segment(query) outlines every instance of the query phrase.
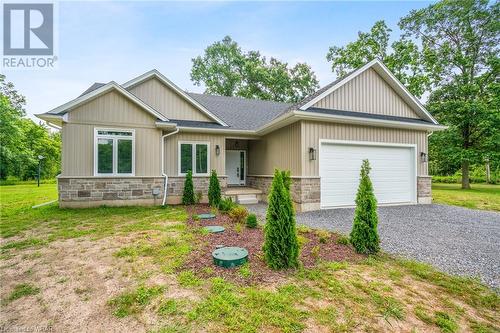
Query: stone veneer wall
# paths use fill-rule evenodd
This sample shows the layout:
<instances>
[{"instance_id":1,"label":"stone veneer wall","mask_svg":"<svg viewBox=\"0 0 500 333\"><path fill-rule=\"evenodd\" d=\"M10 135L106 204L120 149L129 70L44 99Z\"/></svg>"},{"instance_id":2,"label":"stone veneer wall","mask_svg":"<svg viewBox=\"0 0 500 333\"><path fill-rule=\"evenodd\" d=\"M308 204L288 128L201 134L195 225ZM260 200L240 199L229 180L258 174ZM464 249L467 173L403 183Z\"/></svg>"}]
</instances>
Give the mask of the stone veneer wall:
<instances>
[{"instance_id":1,"label":"stone veneer wall","mask_svg":"<svg viewBox=\"0 0 500 333\"><path fill-rule=\"evenodd\" d=\"M184 188L185 177L179 177L168 177L167 194L167 204L180 204L182 201L183 190ZM202 193L202 198L201 203L208 203L208 197L209 177L201 177L193 176L193 180L194 190L195 194L201 191ZM218 177L220 184L222 192L227 186L227 177Z\"/></svg>"},{"instance_id":2,"label":"stone veneer wall","mask_svg":"<svg viewBox=\"0 0 500 333\"><path fill-rule=\"evenodd\" d=\"M129 205L151 205L155 204L155 198L153 195L153 189L158 188L160 193L156 199L156 204L161 204L163 193L164 177L58 177L58 183L59 203L60 207L88 207L104 205L116 206Z\"/></svg>"},{"instance_id":3,"label":"stone veneer wall","mask_svg":"<svg viewBox=\"0 0 500 333\"><path fill-rule=\"evenodd\" d=\"M432 177L430 176L418 176L417 179L417 193L418 203L423 204L431 204L432 202L432 188L431 190L432 182Z\"/></svg>"},{"instance_id":4,"label":"stone veneer wall","mask_svg":"<svg viewBox=\"0 0 500 333\"><path fill-rule=\"evenodd\" d=\"M296 205L296 208L300 211L305 211L320 209L320 178L317 177L313 178L300 178L292 177L291 192L292 199ZM271 176L247 176L247 185L254 188L260 189L263 193L264 201L267 201L267 197L270 189L273 177Z\"/></svg>"},{"instance_id":5,"label":"stone veneer wall","mask_svg":"<svg viewBox=\"0 0 500 333\"><path fill-rule=\"evenodd\" d=\"M58 181L59 203L60 207L72 207L76 208L85 207L90 207L104 205L115 206L138 205L160 205L163 199L164 177L159 177L59 177ZM169 177L167 189L167 203L172 204L181 204L185 177ZM196 193L202 191L202 202L208 202L207 194L208 196L209 177L193 177L194 189ZM227 177L219 177L221 188L224 189L227 185ZM159 190L159 195L155 198L152 191L156 188Z\"/></svg>"}]
</instances>

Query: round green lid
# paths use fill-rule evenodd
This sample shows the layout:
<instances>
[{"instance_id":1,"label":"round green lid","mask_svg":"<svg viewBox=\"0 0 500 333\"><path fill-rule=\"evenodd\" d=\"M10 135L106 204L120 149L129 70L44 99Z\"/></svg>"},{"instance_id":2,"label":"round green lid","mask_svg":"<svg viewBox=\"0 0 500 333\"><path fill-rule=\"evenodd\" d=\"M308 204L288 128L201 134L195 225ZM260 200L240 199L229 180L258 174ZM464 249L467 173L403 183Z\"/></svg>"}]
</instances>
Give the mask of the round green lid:
<instances>
[{"instance_id":1,"label":"round green lid","mask_svg":"<svg viewBox=\"0 0 500 333\"><path fill-rule=\"evenodd\" d=\"M209 213L206 213L197 215L199 217L197 218L204 219L211 219L216 217L215 214Z\"/></svg>"},{"instance_id":2,"label":"round green lid","mask_svg":"<svg viewBox=\"0 0 500 333\"><path fill-rule=\"evenodd\" d=\"M214 259L215 264L222 267L229 268L241 265L248 261L248 252L245 248L235 247L223 247L213 251L212 255Z\"/></svg>"},{"instance_id":3,"label":"round green lid","mask_svg":"<svg viewBox=\"0 0 500 333\"><path fill-rule=\"evenodd\" d=\"M225 228L221 226L217 226L213 225L215 226L205 226L204 229L211 233L219 233L224 231L225 229Z\"/></svg>"}]
</instances>

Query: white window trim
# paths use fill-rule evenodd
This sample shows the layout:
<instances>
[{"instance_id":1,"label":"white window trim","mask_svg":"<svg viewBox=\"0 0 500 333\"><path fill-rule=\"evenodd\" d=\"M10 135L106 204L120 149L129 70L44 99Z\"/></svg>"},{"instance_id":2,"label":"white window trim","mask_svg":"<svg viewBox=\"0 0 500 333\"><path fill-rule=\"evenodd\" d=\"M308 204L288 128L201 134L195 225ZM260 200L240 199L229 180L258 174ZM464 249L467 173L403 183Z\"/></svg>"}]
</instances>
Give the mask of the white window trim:
<instances>
[{"instance_id":1,"label":"white window trim","mask_svg":"<svg viewBox=\"0 0 500 333\"><path fill-rule=\"evenodd\" d=\"M94 128L94 176L101 177L126 177L135 176L135 129L113 128ZM98 173L98 140L99 138L116 140L121 139L127 139L132 140L132 173L117 173L118 163L118 146L114 140L113 147L113 173ZM99 135L97 131L114 131L131 132L133 136L107 135Z\"/></svg>"},{"instance_id":2,"label":"white window trim","mask_svg":"<svg viewBox=\"0 0 500 333\"><path fill-rule=\"evenodd\" d=\"M210 166L211 151L210 148L210 142L206 141L178 141L178 175L180 176L184 176L187 174L181 172L181 145L184 144L190 144L194 146L192 150L192 171L193 176L209 176L211 171ZM195 145L198 144L206 144L207 146L207 173L196 173L196 152Z\"/></svg>"}]
</instances>

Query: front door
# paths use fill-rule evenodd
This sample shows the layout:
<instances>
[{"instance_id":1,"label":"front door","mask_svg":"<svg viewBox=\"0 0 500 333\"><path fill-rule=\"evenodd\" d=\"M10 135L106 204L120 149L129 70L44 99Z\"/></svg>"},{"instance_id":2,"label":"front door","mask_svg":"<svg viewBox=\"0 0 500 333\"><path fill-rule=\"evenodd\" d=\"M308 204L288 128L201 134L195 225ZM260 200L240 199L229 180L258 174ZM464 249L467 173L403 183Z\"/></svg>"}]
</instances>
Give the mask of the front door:
<instances>
[{"instance_id":1,"label":"front door","mask_svg":"<svg viewBox=\"0 0 500 333\"><path fill-rule=\"evenodd\" d=\"M227 150L226 153L226 173L228 177L228 185L245 185L245 181L246 179L245 175L246 171L245 164L246 166L246 152L242 150L241 151L231 150Z\"/></svg>"}]
</instances>

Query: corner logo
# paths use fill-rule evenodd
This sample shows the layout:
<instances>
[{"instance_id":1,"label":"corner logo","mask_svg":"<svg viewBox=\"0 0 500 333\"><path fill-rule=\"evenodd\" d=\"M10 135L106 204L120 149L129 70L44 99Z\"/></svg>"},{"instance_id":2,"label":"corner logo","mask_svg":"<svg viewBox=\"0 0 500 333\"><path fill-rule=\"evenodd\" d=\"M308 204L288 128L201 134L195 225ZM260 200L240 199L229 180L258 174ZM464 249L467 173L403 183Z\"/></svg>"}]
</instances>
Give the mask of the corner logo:
<instances>
[{"instance_id":1,"label":"corner logo","mask_svg":"<svg viewBox=\"0 0 500 333\"><path fill-rule=\"evenodd\" d=\"M55 30L54 19L54 3L3 3L3 54L2 65L3 69L49 69L54 68L54 64L58 58L55 55L55 41L54 34Z\"/></svg>"}]
</instances>

